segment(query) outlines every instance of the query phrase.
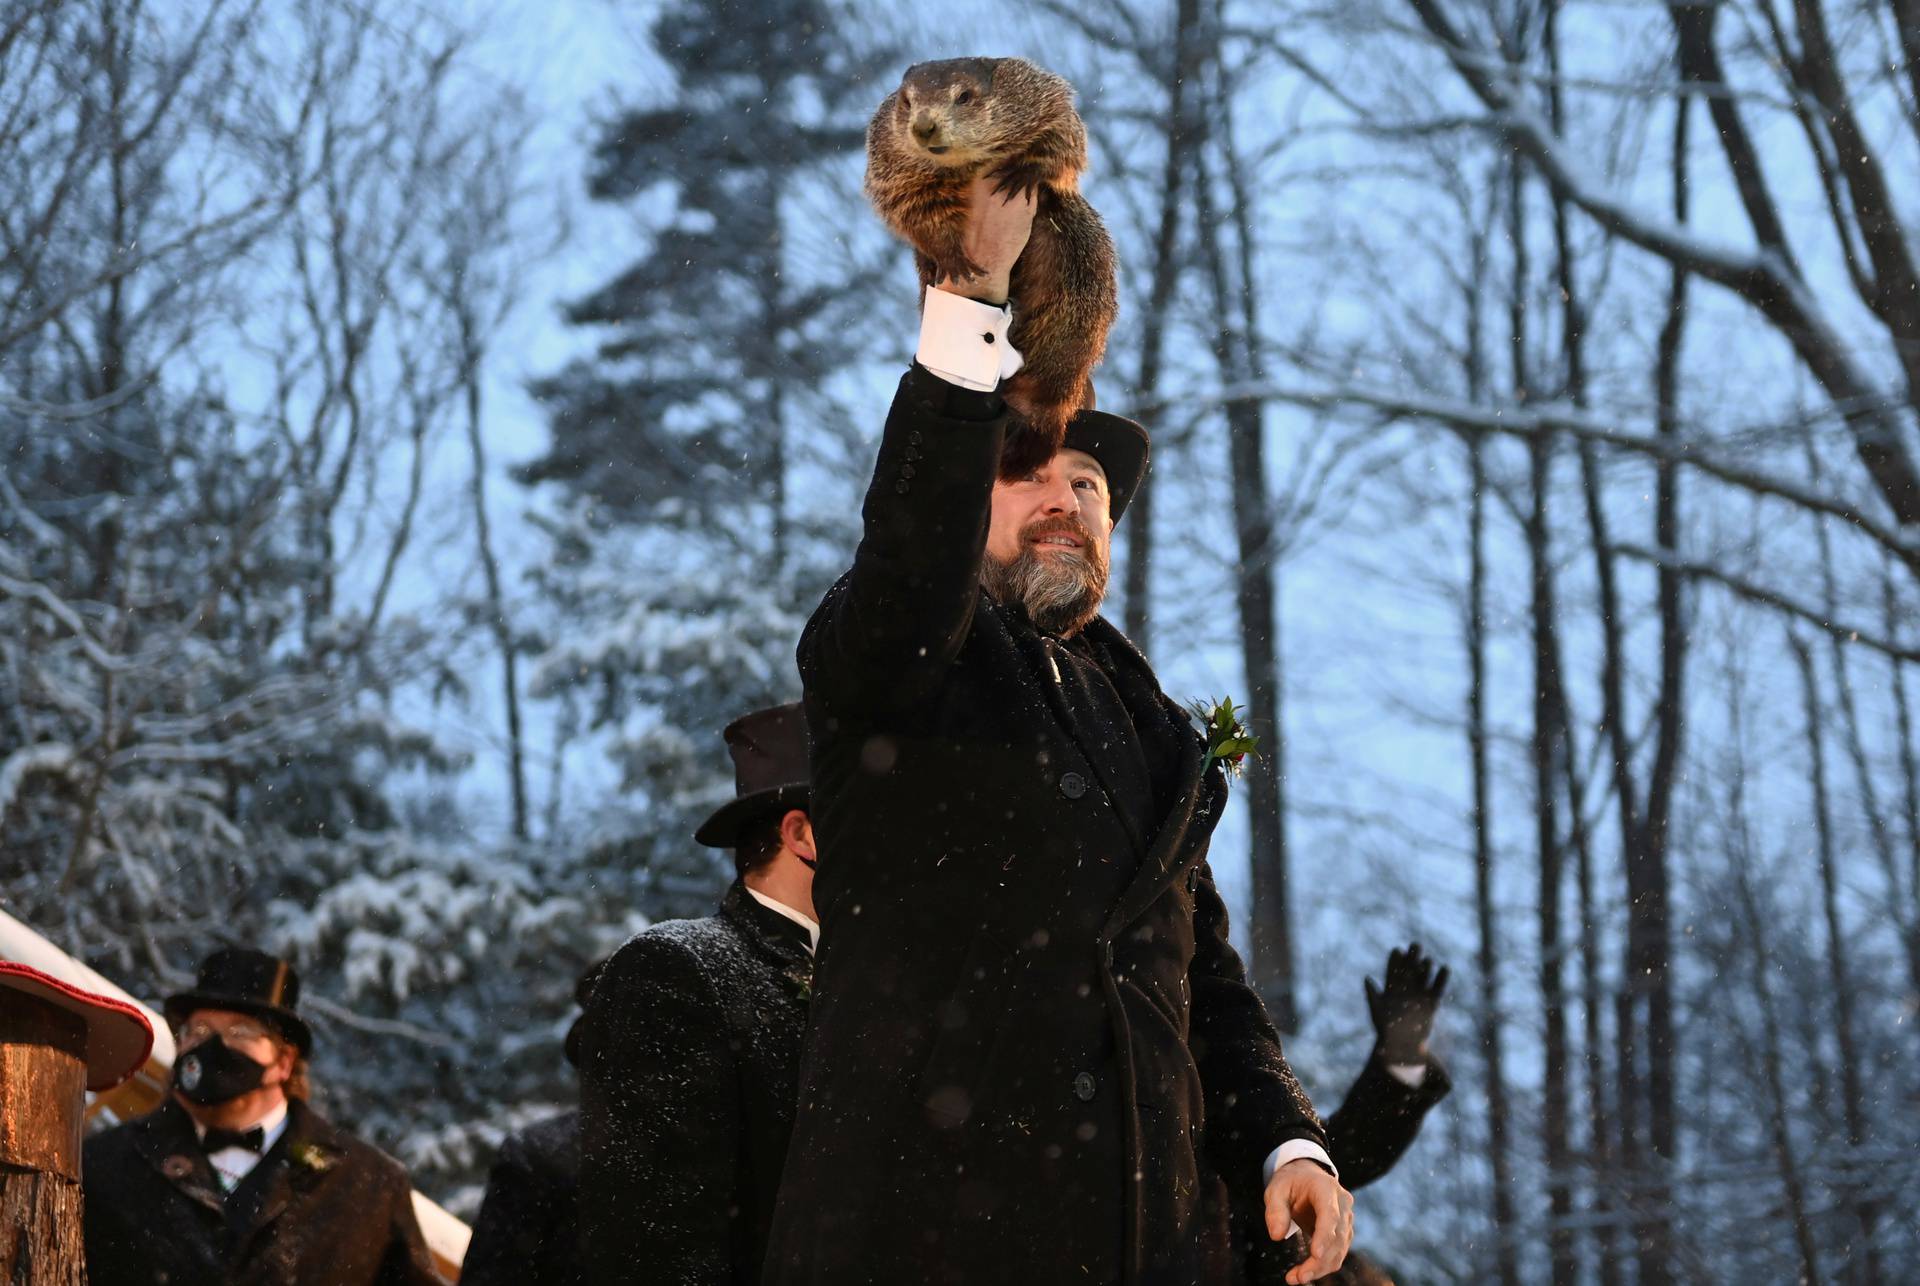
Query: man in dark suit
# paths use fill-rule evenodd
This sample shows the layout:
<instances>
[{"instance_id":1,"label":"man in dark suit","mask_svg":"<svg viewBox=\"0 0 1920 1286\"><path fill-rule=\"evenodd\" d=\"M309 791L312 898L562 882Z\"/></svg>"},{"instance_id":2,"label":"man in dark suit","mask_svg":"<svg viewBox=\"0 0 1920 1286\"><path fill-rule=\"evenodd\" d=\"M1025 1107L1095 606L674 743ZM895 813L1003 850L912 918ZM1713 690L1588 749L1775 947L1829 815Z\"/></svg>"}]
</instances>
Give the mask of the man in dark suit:
<instances>
[{"instance_id":1,"label":"man in dark suit","mask_svg":"<svg viewBox=\"0 0 1920 1286\"><path fill-rule=\"evenodd\" d=\"M97 1135L85 1144L83 1170L88 1277L93 1286L180 1286L184 1283L244 1283L248 1286L424 1286L437 1281L412 1208L411 1185L400 1163L325 1121L304 1102L305 1066L312 1047L311 1031L297 1013L299 978L287 963L257 950L218 950L202 964L194 990L167 998L164 1013L176 1029L175 1093L162 1108Z\"/></svg>"},{"instance_id":2,"label":"man in dark suit","mask_svg":"<svg viewBox=\"0 0 1920 1286\"><path fill-rule=\"evenodd\" d=\"M1181 1286L1224 1279L1231 1250L1206 1194L1217 1176L1263 1203L1276 1239L1301 1224L1312 1245L1291 1279L1308 1282L1339 1266L1351 1236L1351 1199L1335 1180L1323 1133L1234 950L1205 854L1228 791L1221 762L1133 645L1098 615L1112 527L1145 478L1148 438L1136 423L1083 411L1056 456L1033 472L1000 476L1009 423L997 382L1018 368L1001 302L1032 222L1032 199L996 197L982 180L970 197L968 255L985 273L925 291L919 358L901 381L885 426L854 563L813 614L799 646L821 862L816 894L824 929L796 1126L768 1261L769 1280L785 1285L878 1282Z\"/></svg>"},{"instance_id":3,"label":"man in dark suit","mask_svg":"<svg viewBox=\"0 0 1920 1286\"><path fill-rule=\"evenodd\" d=\"M724 731L736 771L736 797L716 811L695 834L699 843L733 850L738 877L713 918L663 922L637 935L612 956L595 985L580 1027L581 1117L581 1245L589 1283L673 1283L677 1286L745 1286L757 1282L788 1142L817 931L811 892L815 851L808 811L805 729L797 704L743 716Z\"/></svg>"},{"instance_id":4,"label":"man in dark suit","mask_svg":"<svg viewBox=\"0 0 1920 1286\"><path fill-rule=\"evenodd\" d=\"M576 1108L537 1122L505 1138L490 1173L481 1209L475 1219L460 1278L461 1286L576 1286L585 1280L579 1257L578 1210L580 1112ZM604 961L595 963L577 980L576 1001L584 1010ZM578 1068L581 1020L577 1017L566 1036L562 1050L569 1065Z\"/></svg>"}]
</instances>

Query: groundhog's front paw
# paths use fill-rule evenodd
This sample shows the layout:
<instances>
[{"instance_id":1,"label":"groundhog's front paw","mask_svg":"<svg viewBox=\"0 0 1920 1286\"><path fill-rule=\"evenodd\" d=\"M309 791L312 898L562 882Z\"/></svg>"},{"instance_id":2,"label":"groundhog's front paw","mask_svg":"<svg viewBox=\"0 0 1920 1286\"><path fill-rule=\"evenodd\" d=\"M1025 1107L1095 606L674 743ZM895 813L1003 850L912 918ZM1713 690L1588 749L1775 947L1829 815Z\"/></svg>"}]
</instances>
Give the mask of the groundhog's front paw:
<instances>
[{"instance_id":1,"label":"groundhog's front paw","mask_svg":"<svg viewBox=\"0 0 1920 1286\"><path fill-rule=\"evenodd\" d=\"M989 172L988 177L996 180L994 190L996 194L1011 197L1023 197L1033 195L1052 178L1052 167L1025 162L1009 162Z\"/></svg>"}]
</instances>

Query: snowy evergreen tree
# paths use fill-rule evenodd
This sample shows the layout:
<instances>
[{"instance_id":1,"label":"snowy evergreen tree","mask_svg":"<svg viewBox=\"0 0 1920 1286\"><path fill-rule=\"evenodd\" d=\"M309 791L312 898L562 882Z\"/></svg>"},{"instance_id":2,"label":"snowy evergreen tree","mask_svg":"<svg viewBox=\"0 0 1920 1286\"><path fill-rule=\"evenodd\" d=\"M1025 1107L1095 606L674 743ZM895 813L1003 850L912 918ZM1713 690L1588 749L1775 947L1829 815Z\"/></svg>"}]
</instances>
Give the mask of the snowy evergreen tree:
<instances>
[{"instance_id":1,"label":"snowy evergreen tree","mask_svg":"<svg viewBox=\"0 0 1920 1286\"><path fill-rule=\"evenodd\" d=\"M554 609L537 637L532 692L563 704L566 722L600 737L625 789L617 802L590 810L578 839L592 864L616 871L650 914L706 914L730 871L726 858L695 849L690 831L733 787L718 730L738 713L799 695L791 655L801 624L850 548L858 495L845 481L864 468L870 418L850 411L846 376L872 355L877 282L911 280L885 241L858 226L865 118L880 95L876 70L889 55L859 47L850 16L824 0L686 0L666 7L649 32L676 83L606 121L593 153L589 190L597 200L633 205L648 226L641 257L566 311L570 323L594 330L597 349L536 386L552 417L549 449L517 471L523 482L554 484L566 498L536 583Z\"/></svg>"}]
</instances>

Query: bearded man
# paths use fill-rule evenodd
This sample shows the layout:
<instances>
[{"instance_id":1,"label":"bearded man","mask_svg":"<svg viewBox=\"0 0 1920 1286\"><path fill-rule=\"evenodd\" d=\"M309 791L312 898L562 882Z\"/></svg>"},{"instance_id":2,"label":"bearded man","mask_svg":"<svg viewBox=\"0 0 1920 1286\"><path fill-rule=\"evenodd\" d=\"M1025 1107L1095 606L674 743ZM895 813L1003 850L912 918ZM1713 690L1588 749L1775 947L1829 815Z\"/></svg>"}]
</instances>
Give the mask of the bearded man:
<instances>
[{"instance_id":1,"label":"bearded man","mask_svg":"<svg viewBox=\"0 0 1920 1286\"><path fill-rule=\"evenodd\" d=\"M1312 1247L1287 1280L1308 1282L1339 1267L1351 1236L1351 1201L1335 1177L1322 1127L1284 1059L1275 1030L1228 941L1226 914L1204 858L1227 788L1207 744L1131 644L1099 615L1112 528L1146 475L1147 433L1121 417L1083 411L1055 457L1031 474L999 476L1009 421L995 386L1020 365L1007 342L1006 282L1032 222L1031 199L995 197L983 181L971 195L968 254L986 273L926 291L918 360L902 380L885 428L854 563L813 614L797 650L811 747L813 817L820 856L814 896L823 928L796 1122L765 1274L772 1283L1085 1283L1174 1286L1227 1280L1232 1268L1218 1184L1251 1189L1276 1240L1302 1226Z\"/></svg>"}]
</instances>

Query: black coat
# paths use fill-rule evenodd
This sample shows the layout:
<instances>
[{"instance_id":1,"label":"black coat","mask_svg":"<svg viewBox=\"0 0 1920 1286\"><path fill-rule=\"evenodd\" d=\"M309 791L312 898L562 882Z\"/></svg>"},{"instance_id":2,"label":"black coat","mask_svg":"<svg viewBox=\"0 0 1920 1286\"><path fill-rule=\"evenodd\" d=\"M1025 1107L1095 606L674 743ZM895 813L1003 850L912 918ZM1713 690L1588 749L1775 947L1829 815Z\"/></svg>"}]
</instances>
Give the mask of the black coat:
<instances>
[{"instance_id":1,"label":"black coat","mask_svg":"<svg viewBox=\"0 0 1920 1286\"><path fill-rule=\"evenodd\" d=\"M86 1140L83 1159L85 1238L90 1286L425 1286L438 1281L414 1214L408 1175L397 1161L330 1124L299 1100L290 1100L287 1129L233 1192L224 1196L184 1108L172 1103Z\"/></svg>"},{"instance_id":2,"label":"black coat","mask_svg":"<svg viewBox=\"0 0 1920 1286\"><path fill-rule=\"evenodd\" d=\"M714 918L660 923L631 939L614 955L598 978L581 1027L581 1244L588 1280L593 1283L747 1284L757 1282L789 1136L812 968L804 928L755 902L737 882Z\"/></svg>"},{"instance_id":3,"label":"black coat","mask_svg":"<svg viewBox=\"0 0 1920 1286\"><path fill-rule=\"evenodd\" d=\"M462 1268L460 1286L578 1286L585 1279L579 1260L577 1205L580 1164L579 1114L576 1110L534 1124L504 1140L490 1173L487 1188Z\"/></svg>"},{"instance_id":4,"label":"black coat","mask_svg":"<svg viewBox=\"0 0 1920 1286\"><path fill-rule=\"evenodd\" d=\"M1414 1141L1426 1114L1451 1092L1451 1080L1439 1058L1428 1059L1426 1074L1419 1087L1410 1087L1394 1077L1376 1048L1340 1106L1326 1121L1332 1155L1344 1186L1353 1192L1380 1179L1397 1163Z\"/></svg>"},{"instance_id":5,"label":"black coat","mask_svg":"<svg viewBox=\"0 0 1920 1286\"><path fill-rule=\"evenodd\" d=\"M1450 1092L1452 1082L1439 1058L1429 1058L1426 1075L1418 1087L1410 1087L1392 1076L1376 1047L1337 1111L1326 1118L1331 1153L1343 1186L1355 1192L1384 1176L1402 1157L1416 1137L1426 1114ZM1283 1286L1285 1272L1300 1260L1305 1249L1298 1239L1277 1245L1267 1236L1263 1203L1244 1199L1233 1202L1235 1252L1244 1281L1262 1286Z\"/></svg>"},{"instance_id":6,"label":"black coat","mask_svg":"<svg viewBox=\"0 0 1920 1286\"><path fill-rule=\"evenodd\" d=\"M979 581L1004 422L997 396L961 391L916 367L903 380L888 419L855 563L816 610L798 647L812 755L811 815L822 856L813 894L824 925L798 1119L767 1266L770 1282L1179 1283L1218 1280L1228 1256L1224 1224L1201 1208L1211 1172L1257 1188L1264 1156L1287 1139L1325 1139L1227 935L1227 916L1204 859L1227 785L1183 711L1163 695L1147 662L1113 627L1098 619L1071 642L1041 634L1019 608L997 605Z\"/></svg>"}]
</instances>

